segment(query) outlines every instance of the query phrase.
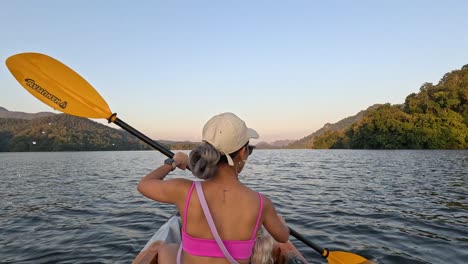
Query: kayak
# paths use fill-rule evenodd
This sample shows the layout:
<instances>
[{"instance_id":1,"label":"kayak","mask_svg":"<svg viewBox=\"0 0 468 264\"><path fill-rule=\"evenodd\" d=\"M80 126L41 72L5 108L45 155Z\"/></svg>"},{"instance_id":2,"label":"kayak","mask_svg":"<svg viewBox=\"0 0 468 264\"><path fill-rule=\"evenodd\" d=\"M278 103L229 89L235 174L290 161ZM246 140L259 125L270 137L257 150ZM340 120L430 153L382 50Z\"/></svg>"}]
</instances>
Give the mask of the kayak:
<instances>
[{"instance_id":1,"label":"kayak","mask_svg":"<svg viewBox=\"0 0 468 264\"><path fill-rule=\"evenodd\" d=\"M145 246L132 262L134 264L157 264L158 247L163 243L180 243L181 239L181 219L177 214L168 219L166 223L162 225L146 244ZM289 240L287 243L280 243L276 242L273 250L271 253L276 264L303 264L308 263L298 250L294 246Z\"/></svg>"}]
</instances>

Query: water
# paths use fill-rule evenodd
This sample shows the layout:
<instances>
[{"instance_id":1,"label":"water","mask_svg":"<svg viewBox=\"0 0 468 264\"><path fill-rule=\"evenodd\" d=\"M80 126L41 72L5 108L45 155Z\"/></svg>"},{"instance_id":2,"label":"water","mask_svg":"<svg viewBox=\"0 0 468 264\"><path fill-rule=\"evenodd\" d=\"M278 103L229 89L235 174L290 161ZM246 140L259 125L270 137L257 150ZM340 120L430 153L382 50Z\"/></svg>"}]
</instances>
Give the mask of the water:
<instances>
[{"instance_id":1,"label":"water","mask_svg":"<svg viewBox=\"0 0 468 264\"><path fill-rule=\"evenodd\" d=\"M290 226L318 245L335 250L349 251L361 255L378 263L468 263L468 151L400 151L336 150L255 150L240 180L270 197ZM0 263L130 263L159 226L175 211L175 207L154 202L140 195L135 189L139 179L163 161L164 155L151 151L136 152L77 152L55 153L0 153ZM326 263L310 248L291 237L293 242L309 261L316 263ZM190 173L176 170L173 175L190 178Z\"/></svg>"}]
</instances>

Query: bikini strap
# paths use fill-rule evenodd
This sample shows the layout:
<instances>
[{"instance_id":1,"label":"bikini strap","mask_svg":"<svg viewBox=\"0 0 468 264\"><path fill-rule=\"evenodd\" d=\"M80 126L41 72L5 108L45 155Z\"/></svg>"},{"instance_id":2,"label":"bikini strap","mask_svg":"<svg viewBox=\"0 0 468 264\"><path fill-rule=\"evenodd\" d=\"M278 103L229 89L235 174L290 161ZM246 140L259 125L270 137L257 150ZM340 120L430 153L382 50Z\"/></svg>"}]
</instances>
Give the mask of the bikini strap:
<instances>
[{"instance_id":1,"label":"bikini strap","mask_svg":"<svg viewBox=\"0 0 468 264\"><path fill-rule=\"evenodd\" d=\"M188 208L192 193L193 189L195 185L195 183L194 181L189 191L187 196L185 205L183 215L184 213L182 227L183 232L187 233L186 232L187 214L187 212Z\"/></svg>"},{"instance_id":2,"label":"bikini strap","mask_svg":"<svg viewBox=\"0 0 468 264\"><path fill-rule=\"evenodd\" d=\"M206 219L213 236L215 239L220 249L228 261L232 264L238 264L238 263L231 255L227 250L218 233L206 201L204 195L202 187L200 182L196 180L195 185L200 203Z\"/></svg>"},{"instance_id":3,"label":"bikini strap","mask_svg":"<svg viewBox=\"0 0 468 264\"><path fill-rule=\"evenodd\" d=\"M263 196L259 193L258 193L260 201L260 205L258 214L256 223L251 239L252 240L254 239L257 233L259 226L260 220L262 216L263 206Z\"/></svg>"}]
</instances>

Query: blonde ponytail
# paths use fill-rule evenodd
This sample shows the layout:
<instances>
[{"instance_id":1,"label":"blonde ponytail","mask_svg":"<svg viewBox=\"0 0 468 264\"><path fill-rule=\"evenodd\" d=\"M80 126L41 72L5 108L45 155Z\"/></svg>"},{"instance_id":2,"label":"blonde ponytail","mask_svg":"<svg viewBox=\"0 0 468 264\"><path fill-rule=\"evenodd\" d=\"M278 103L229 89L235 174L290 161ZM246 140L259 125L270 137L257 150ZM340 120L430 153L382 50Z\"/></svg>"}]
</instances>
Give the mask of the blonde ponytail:
<instances>
[{"instance_id":1,"label":"blonde ponytail","mask_svg":"<svg viewBox=\"0 0 468 264\"><path fill-rule=\"evenodd\" d=\"M253 253L251 257L251 263L254 264L273 264L274 260L272 254L273 249L274 245L274 240L268 232L262 225L261 228L258 230L257 237L254 248Z\"/></svg>"}]
</instances>

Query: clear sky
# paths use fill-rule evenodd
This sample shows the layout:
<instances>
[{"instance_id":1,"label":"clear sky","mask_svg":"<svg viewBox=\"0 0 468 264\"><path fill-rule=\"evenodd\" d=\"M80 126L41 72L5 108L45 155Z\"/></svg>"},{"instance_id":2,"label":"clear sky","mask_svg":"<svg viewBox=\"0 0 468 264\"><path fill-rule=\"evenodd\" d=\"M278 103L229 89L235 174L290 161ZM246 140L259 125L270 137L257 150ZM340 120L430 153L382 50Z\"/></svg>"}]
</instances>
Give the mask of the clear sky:
<instances>
[{"instance_id":1,"label":"clear sky","mask_svg":"<svg viewBox=\"0 0 468 264\"><path fill-rule=\"evenodd\" d=\"M261 134L261 140L299 139L315 131L328 122L333 123L352 115L376 103L403 103L408 94L419 91L419 87L425 82L437 83L444 73L459 68L468 63L468 1L185 1L81 1L19 0L2 2L0 9L0 59L4 62L9 55L30 51L44 53L61 61L79 73L94 86L121 119L154 139L200 140L202 126L213 115L228 111L236 113ZM2 62L0 69L0 105L11 111L36 112L53 110L33 97L19 85Z\"/></svg>"}]
</instances>

